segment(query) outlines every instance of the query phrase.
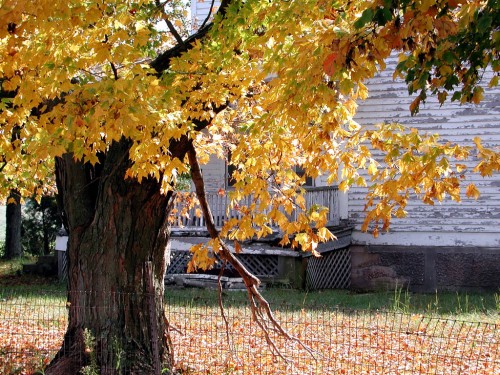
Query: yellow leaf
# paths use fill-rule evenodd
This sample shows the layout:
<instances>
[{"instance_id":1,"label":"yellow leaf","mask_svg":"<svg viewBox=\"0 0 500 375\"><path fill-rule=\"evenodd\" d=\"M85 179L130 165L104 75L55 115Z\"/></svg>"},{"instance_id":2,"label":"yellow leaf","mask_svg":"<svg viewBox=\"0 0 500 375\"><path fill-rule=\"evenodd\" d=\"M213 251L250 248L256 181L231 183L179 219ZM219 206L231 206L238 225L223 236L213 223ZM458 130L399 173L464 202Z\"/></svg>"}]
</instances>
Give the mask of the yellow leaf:
<instances>
[{"instance_id":1,"label":"yellow leaf","mask_svg":"<svg viewBox=\"0 0 500 375\"><path fill-rule=\"evenodd\" d=\"M17 205L17 201L14 198L10 197L9 197L7 201L7 205L12 205L10 204Z\"/></svg>"},{"instance_id":2,"label":"yellow leaf","mask_svg":"<svg viewBox=\"0 0 500 375\"><path fill-rule=\"evenodd\" d=\"M306 206L305 204L305 200L304 196L300 195L297 195L296 198L296 205L303 210L304 210Z\"/></svg>"},{"instance_id":3,"label":"yellow leaf","mask_svg":"<svg viewBox=\"0 0 500 375\"><path fill-rule=\"evenodd\" d=\"M335 240L336 238L336 236L327 228L325 227L323 227L318 229L317 234L320 240L322 241L326 241Z\"/></svg>"},{"instance_id":4,"label":"yellow leaf","mask_svg":"<svg viewBox=\"0 0 500 375\"><path fill-rule=\"evenodd\" d=\"M346 180L343 180L339 185L339 190L344 191L342 192L346 192L349 188L349 186Z\"/></svg>"},{"instance_id":5,"label":"yellow leaf","mask_svg":"<svg viewBox=\"0 0 500 375\"><path fill-rule=\"evenodd\" d=\"M375 162L373 161L371 162L370 163L368 168L368 172L370 175L374 175L376 174L378 169L377 170L377 166Z\"/></svg>"},{"instance_id":6,"label":"yellow leaf","mask_svg":"<svg viewBox=\"0 0 500 375\"><path fill-rule=\"evenodd\" d=\"M495 75L490 81L488 86L491 88L494 87L498 86L499 82L499 76L497 75Z\"/></svg>"},{"instance_id":7,"label":"yellow leaf","mask_svg":"<svg viewBox=\"0 0 500 375\"><path fill-rule=\"evenodd\" d=\"M472 183L468 185L466 189L466 196L470 198L472 197L473 198L477 200L479 198L480 194L479 190L476 188L475 184Z\"/></svg>"},{"instance_id":8,"label":"yellow leaf","mask_svg":"<svg viewBox=\"0 0 500 375\"><path fill-rule=\"evenodd\" d=\"M473 92L473 96L471 101L475 104L479 104L482 100L484 96L484 89L481 87L476 87Z\"/></svg>"}]
</instances>

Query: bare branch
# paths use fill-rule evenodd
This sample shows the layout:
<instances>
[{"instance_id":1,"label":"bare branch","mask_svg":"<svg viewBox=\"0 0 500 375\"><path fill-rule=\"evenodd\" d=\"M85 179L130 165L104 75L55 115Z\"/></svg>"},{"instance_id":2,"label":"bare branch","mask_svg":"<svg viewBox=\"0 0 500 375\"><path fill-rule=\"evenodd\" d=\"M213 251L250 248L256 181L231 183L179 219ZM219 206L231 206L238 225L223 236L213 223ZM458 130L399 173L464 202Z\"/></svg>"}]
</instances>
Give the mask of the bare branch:
<instances>
[{"instance_id":1,"label":"bare branch","mask_svg":"<svg viewBox=\"0 0 500 375\"><path fill-rule=\"evenodd\" d=\"M230 335L229 328L229 323L225 314L225 312L222 299L222 285L221 278L223 274L225 268L226 262L224 262L221 268L220 272L218 276L218 300L219 306L221 313L226 329L226 337L230 351L231 355L235 354L234 353L234 349Z\"/></svg>"},{"instance_id":2,"label":"bare branch","mask_svg":"<svg viewBox=\"0 0 500 375\"><path fill-rule=\"evenodd\" d=\"M157 7L160 11L162 15L162 18L165 22L169 30L172 34L176 40L178 44L184 46L184 41L169 19L167 14L166 14L164 6L165 6L165 3L162 4L159 0L155 1Z\"/></svg>"},{"instance_id":3,"label":"bare branch","mask_svg":"<svg viewBox=\"0 0 500 375\"><path fill-rule=\"evenodd\" d=\"M219 240L220 248L218 254L220 258L233 266L233 267L243 279L247 290L251 308L252 316L264 333L265 338L268 344L272 349L274 354L286 361L287 360L277 347L270 335L270 331L276 331L284 337L299 344L303 348L315 359L314 352L297 338L290 335L280 324L273 315L269 304L257 289L260 284L260 280L248 271L242 263L235 256L220 237L220 234L214 223L210 208L207 202L203 178L197 158L197 153L191 140L188 147L188 157L191 170L192 179L204 217L207 229L211 238Z\"/></svg>"},{"instance_id":4,"label":"bare branch","mask_svg":"<svg viewBox=\"0 0 500 375\"><path fill-rule=\"evenodd\" d=\"M210 18L211 15L213 10L215 0L212 0L208 14L204 21L200 27L201 30L206 24Z\"/></svg>"},{"instance_id":5,"label":"bare branch","mask_svg":"<svg viewBox=\"0 0 500 375\"><path fill-rule=\"evenodd\" d=\"M118 80L119 78L117 69L114 63L112 62L110 62L110 65L114 75L115 80Z\"/></svg>"},{"instance_id":6,"label":"bare branch","mask_svg":"<svg viewBox=\"0 0 500 375\"><path fill-rule=\"evenodd\" d=\"M5 156L2 156L1 161L4 164L0 166L0 172L4 171L3 170L7 165L8 164L5 158Z\"/></svg>"},{"instance_id":7,"label":"bare branch","mask_svg":"<svg viewBox=\"0 0 500 375\"><path fill-rule=\"evenodd\" d=\"M160 54L150 63L151 67L160 73L169 68L170 62L173 58L181 56L185 52L192 48L197 40L203 39L206 35L210 29L212 24L211 23L200 29L195 33L182 42L184 43L179 43L175 46ZM224 15L227 7L232 0L222 0L217 13Z\"/></svg>"}]
</instances>

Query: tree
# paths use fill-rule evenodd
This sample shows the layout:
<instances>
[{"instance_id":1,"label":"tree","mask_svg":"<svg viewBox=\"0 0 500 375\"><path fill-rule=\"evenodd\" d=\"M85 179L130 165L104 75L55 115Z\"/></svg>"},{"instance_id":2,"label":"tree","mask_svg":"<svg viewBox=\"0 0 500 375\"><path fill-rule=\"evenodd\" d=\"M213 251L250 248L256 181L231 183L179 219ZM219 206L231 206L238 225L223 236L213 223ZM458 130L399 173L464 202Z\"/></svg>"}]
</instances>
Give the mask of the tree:
<instances>
[{"instance_id":1,"label":"tree","mask_svg":"<svg viewBox=\"0 0 500 375\"><path fill-rule=\"evenodd\" d=\"M402 215L411 193L429 203L448 195L459 200L464 171L459 161L474 153L471 147L440 142L436 136L419 134L394 124L382 124L376 129L364 129L353 121L357 101L368 94L363 82L384 67L384 59L393 51L402 51L397 73L406 79L410 92L420 92L411 109L414 113L429 91L445 103L449 92L452 100L479 102L482 92L478 82L486 67L496 72L489 85L498 85L499 14L495 1L363 1L337 2L322 0L287 1L223 0L212 25L208 23L189 37L181 32L177 1L41 1L4 0L0 12L0 38L2 91L16 93L12 99L3 98L0 116L2 134L8 135L19 127L19 139L0 138L2 192L15 187L22 195L41 194L54 168L69 235L69 324L65 339L65 350L58 354L45 373L75 373L89 362L84 340L88 331L96 340L95 358L103 373L116 373L117 350L125 355L120 359L131 373L159 373L160 361L169 369L169 348L163 316L163 278L167 259L168 227L179 174L191 173L212 240L194 248L192 266L210 267L214 260L212 253L231 263L244 276L253 308L266 305L257 290L258 280L250 275L232 254L223 239L234 240L236 250L244 239L268 235L271 221L279 225L283 244L314 252L318 243L333 238L326 226L325 207L305 208L302 185L306 178L326 174L330 183L338 181L343 190L354 184L368 184L360 170L367 169L372 185L367 198L367 223L374 222L370 230L388 229L391 215ZM241 218L228 221L221 230L214 227L206 201L200 165L212 155L224 157L230 152L235 184L230 196L233 206L241 211ZM477 139L478 173L495 173L500 167L499 151L487 149ZM79 315L78 306L97 306L111 291L121 293L120 307ZM385 154L385 166L377 163L371 150ZM476 187L468 185L466 195L477 195ZM306 173L297 175L297 166Z\"/></svg>"},{"instance_id":2,"label":"tree","mask_svg":"<svg viewBox=\"0 0 500 375\"><path fill-rule=\"evenodd\" d=\"M54 249L54 244L57 233L61 228L62 222L55 197L49 196L42 196L39 203L35 200L31 199L26 202L23 212L22 227L22 242L23 251L35 255L49 255Z\"/></svg>"},{"instance_id":3,"label":"tree","mask_svg":"<svg viewBox=\"0 0 500 375\"><path fill-rule=\"evenodd\" d=\"M7 200L6 214L5 243L5 248L4 257L7 259L19 258L22 254L21 238L22 220L21 193L16 188L12 188L9 192ZM0 88L0 97L7 102L15 96L14 92L3 89L3 84ZM19 127L14 126L11 130L11 143L16 142L19 138ZM4 157L3 160L3 164L0 168L1 173L6 165ZM3 77L0 77L0 83L3 83Z\"/></svg>"},{"instance_id":4,"label":"tree","mask_svg":"<svg viewBox=\"0 0 500 375\"><path fill-rule=\"evenodd\" d=\"M12 189L9 194L7 201L6 214L6 221L5 252L4 257L7 259L17 258L22 256L21 237L22 218L21 213L22 212L21 205L21 197L18 191L14 189Z\"/></svg>"}]
</instances>

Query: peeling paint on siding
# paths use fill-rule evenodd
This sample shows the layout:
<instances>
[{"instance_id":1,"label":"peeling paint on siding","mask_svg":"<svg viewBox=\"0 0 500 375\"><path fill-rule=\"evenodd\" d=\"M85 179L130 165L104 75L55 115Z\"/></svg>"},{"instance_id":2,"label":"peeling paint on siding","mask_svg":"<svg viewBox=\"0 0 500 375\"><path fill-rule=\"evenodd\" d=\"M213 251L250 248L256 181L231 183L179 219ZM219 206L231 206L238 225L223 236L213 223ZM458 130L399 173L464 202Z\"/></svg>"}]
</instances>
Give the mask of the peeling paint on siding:
<instances>
[{"instance_id":1,"label":"peeling paint on siding","mask_svg":"<svg viewBox=\"0 0 500 375\"><path fill-rule=\"evenodd\" d=\"M476 183L482 194L478 200L464 199L460 204L449 199L433 206L425 205L417 199L410 200L407 208L408 214L407 218L393 220L389 233L383 233L377 239L359 230L364 218L365 188L354 187L349 190L349 218L356 223L356 229L353 235L353 242L359 244L453 246L500 246L500 176L482 177L475 174L467 176L467 183ZM359 103L358 113L356 119L359 123L367 125L390 121L398 121L428 133L438 133L445 141L465 143L473 146L473 138L479 136L487 146L500 146L500 88L491 89L485 88L485 98L479 105L461 105L454 102L440 106L435 98L428 99L417 116L412 117L408 109L413 98L408 95L406 84L401 81L396 82L392 80L392 72L397 63L397 59L393 57L387 61L387 70L372 79L367 85L370 92L368 99ZM477 160L472 159L464 162L470 170L474 167Z\"/></svg>"}]
</instances>

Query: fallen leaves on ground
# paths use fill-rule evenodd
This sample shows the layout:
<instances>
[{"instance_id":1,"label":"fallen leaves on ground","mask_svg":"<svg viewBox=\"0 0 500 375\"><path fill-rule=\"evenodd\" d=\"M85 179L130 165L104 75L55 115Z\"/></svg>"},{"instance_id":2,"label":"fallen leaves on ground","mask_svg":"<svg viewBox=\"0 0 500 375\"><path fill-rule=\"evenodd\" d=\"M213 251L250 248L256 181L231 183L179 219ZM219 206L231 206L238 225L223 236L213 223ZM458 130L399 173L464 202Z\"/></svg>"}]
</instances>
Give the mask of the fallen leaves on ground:
<instances>
[{"instance_id":1,"label":"fallen leaves on ground","mask_svg":"<svg viewBox=\"0 0 500 375\"><path fill-rule=\"evenodd\" d=\"M448 374L490 375L500 373L500 362L499 353L500 335L497 324L470 323L398 313L369 313L320 310L278 311L276 315L288 331L314 352L312 357L301 345L274 334L273 337L285 360L272 355L262 333L256 324L251 323L249 312L244 308L228 309L231 343L227 344L224 322L217 316L218 309L200 308L199 319L193 319L192 312L187 313L180 308L170 310L171 320L178 324L172 334L176 345L184 350L177 352L177 362L185 365L184 369L193 374L325 374Z\"/></svg>"},{"instance_id":2,"label":"fallen leaves on ground","mask_svg":"<svg viewBox=\"0 0 500 375\"><path fill-rule=\"evenodd\" d=\"M304 309L290 310L278 307L275 314L290 334L301 340L304 345L312 351L313 356L296 342L288 340L271 331L271 335L284 358L272 355L263 333L251 319L249 309L241 305L226 308L231 340L227 341L226 328L217 306L199 304L195 305L167 304L167 315L173 328L171 334L174 345L178 370L185 374L332 374L461 374L488 375L500 373L500 361L499 354L500 336L498 324L488 323L471 323L439 318L388 312L357 312L353 311ZM43 368L57 351L61 343L67 322L66 310L64 301L50 298L26 301L6 300L0 301L0 374L30 374Z\"/></svg>"}]
</instances>

